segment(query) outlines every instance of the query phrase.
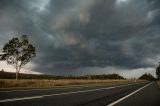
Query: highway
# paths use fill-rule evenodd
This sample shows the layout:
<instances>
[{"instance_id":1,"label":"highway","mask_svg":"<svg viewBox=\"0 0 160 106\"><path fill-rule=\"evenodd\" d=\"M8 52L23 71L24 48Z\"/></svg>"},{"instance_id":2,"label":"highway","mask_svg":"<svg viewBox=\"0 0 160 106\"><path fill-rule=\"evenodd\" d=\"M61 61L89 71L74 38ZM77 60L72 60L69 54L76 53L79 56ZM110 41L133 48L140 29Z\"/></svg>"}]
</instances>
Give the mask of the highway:
<instances>
[{"instance_id":1,"label":"highway","mask_svg":"<svg viewBox=\"0 0 160 106\"><path fill-rule=\"evenodd\" d=\"M160 89L158 89L155 83L156 82L148 82L146 83L138 83L122 85L101 85L87 86L71 87L61 88L63 87L57 88L51 88L39 89L41 88L31 89L2 89L0 91L0 106L160 106Z\"/></svg>"}]
</instances>

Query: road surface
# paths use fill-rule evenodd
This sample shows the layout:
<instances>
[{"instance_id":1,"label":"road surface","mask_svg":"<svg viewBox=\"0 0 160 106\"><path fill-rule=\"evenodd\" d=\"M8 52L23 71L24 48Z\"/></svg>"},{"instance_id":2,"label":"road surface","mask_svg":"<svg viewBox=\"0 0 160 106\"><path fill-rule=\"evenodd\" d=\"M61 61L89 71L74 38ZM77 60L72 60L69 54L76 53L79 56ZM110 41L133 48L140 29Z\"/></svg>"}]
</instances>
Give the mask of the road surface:
<instances>
[{"instance_id":1,"label":"road surface","mask_svg":"<svg viewBox=\"0 0 160 106\"><path fill-rule=\"evenodd\" d=\"M155 83L156 82L149 82L145 83L140 83L121 85L108 85L90 86L78 87L58 88L38 89L1 89L0 92L0 106L160 106L160 91L157 87Z\"/></svg>"}]
</instances>

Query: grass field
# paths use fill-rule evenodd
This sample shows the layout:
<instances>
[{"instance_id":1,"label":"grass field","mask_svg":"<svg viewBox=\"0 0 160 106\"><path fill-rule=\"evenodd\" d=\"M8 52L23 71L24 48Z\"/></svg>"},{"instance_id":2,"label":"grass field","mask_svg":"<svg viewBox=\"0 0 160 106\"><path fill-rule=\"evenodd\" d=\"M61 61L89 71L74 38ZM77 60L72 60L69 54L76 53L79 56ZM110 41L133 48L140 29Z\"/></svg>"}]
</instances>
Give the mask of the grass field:
<instances>
[{"instance_id":1,"label":"grass field","mask_svg":"<svg viewBox=\"0 0 160 106\"><path fill-rule=\"evenodd\" d=\"M63 80L18 80L18 81L10 79L1 79L0 82L0 88L4 88L19 87L49 87L64 86L72 86L91 84L125 84L135 82L132 80L65 80L67 79Z\"/></svg>"}]
</instances>

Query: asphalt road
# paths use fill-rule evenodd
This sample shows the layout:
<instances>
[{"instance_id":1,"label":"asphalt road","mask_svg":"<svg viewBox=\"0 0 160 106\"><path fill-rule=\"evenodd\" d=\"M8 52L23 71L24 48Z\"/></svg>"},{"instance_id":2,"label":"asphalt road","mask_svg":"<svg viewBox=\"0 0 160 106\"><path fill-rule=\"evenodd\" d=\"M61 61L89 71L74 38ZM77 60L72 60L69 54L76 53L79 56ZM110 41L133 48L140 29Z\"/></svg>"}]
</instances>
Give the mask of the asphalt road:
<instances>
[{"instance_id":1,"label":"asphalt road","mask_svg":"<svg viewBox=\"0 0 160 106\"><path fill-rule=\"evenodd\" d=\"M0 106L108 106L114 106L112 105L119 106L160 106L160 90L159 90L154 82L149 82L145 83L139 83L123 85L114 85L110 86L106 85L92 86L79 87L63 88L59 88L39 89L1 89L0 92Z\"/></svg>"}]
</instances>

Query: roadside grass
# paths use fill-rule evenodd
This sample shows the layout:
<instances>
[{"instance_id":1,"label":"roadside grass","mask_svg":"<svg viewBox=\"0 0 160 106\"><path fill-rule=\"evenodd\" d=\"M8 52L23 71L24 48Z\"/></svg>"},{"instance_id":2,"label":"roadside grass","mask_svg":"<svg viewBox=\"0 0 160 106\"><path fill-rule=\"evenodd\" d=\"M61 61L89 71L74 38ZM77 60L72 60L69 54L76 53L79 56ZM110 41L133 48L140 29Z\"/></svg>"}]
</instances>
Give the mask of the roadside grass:
<instances>
[{"instance_id":1,"label":"roadside grass","mask_svg":"<svg viewBox=\"0 0 160 106\"><path fill-rule=\"evenodd\" d=\"M68 79L67 81L67 79L63 80L16 80L18 81L11 79L1 79L0 82L0 88L7 88L28 87L34 88L37 87L50 87L65 86L72 86L83 85L98 84L110 84L108 85L115 84L121 84L134 83L134 81L132 80L83 80L85 79L79 80L80 79L76 80L77 79L72 80ZM141 80L137 81L140 82L140 81Z\"/></svg>"}]
</instances>

